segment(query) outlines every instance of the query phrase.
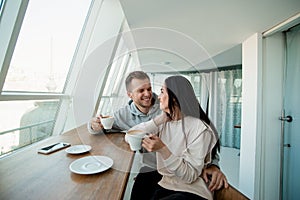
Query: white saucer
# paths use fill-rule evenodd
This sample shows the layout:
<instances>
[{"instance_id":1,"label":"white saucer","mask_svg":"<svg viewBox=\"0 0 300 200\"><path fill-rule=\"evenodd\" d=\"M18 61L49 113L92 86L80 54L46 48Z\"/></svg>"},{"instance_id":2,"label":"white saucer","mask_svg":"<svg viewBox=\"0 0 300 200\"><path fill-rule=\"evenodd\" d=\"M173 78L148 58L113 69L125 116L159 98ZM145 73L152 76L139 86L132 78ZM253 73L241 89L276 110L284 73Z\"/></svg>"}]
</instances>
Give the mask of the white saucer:
<instances>
[{"instance_id":1,"label":"white saucer","mask_svg":"<svg viewBox=\"0 0 300 200\"><path fill-rule=\"evenodd\" d=\"M91 150L91 146L87 145L76 145L72 146L66 149L65 151L70 154L79 154L87 152Z\"/></svg>"},{"instance_id":2,"label":"white saucer","mask_svg":"<svg viewBox=\"0 0 300 200\"><path fill-rule=\"evenodd\" d=\"M112 167L113 163L113 161L111 158L104 156L87 156L82 158L81 158L74 161L70 164L69 169L73 172L79 174L93 174L97 173L102 172Z\"/></svg>"}]
</instances>

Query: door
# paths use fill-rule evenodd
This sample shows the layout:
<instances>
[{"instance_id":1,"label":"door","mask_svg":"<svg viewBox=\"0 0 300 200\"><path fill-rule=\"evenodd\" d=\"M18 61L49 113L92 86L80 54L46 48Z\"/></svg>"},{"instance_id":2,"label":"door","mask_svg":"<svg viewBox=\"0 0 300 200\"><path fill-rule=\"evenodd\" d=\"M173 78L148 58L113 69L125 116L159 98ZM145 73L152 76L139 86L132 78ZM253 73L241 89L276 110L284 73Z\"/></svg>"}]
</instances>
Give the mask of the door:
<instances>
[{"instance_id":1,"label":"door","mask_svg":"<svg viewBox=\"0 0 300 200\"><path fill-rule=\"evenodd\" d=\"M284 75L284 81L283 112L282 121L283 135L283 150L282 169L283 167L282 176L282 199L287 200L294 200L299 199L300 195L300 125L299 121L300 117L300 24L286 32L286 67Z\"/></svg>"}]
</instances>

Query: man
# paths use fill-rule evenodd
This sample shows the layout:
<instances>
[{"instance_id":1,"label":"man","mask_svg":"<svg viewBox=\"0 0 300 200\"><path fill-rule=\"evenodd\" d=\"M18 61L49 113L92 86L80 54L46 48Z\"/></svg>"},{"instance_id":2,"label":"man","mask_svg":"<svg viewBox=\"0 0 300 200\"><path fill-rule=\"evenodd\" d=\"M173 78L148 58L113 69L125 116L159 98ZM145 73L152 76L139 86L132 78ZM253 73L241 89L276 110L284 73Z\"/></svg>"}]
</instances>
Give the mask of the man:
<instances>
[{"instance_id":1,"label":"man","mask_svg":"<svg viewBox=\"0 0 300 200\"><path fill-rule=\"evenodd\" d=\"M158 115L162 113L159 107L159 102L157 98L156 94L152 93L152 90L149 77L146 73L139 71L134 71L128 75L125 81L126 88L128 97L131 99L126 106L114 112L114 116L115 120L113 126L114 129L127 130L139 123L148 121ZM88 125L88 128L91 133L98 133L102 132L103 128L99 117L94 117Z\"/></svg>"},{"instance_id":2,"label":"man","mask_svg":"<svg viewBox=\"0 0 300 200\"><path fill-rule=\"evenodd\" d=\"M127 105L114 113L115 123L114 121L113 127L114 129L127 130L136 125L142 122L148 121L156 116L161 114L161 111L159 107L159 102L156 94L152 93L152 89L150 79L147 74L141 71L135 71L130 73L127 77L125 81L127 93L128 97L131 99ZM209 183L209 176L211 179L208 187L211 191L222 188L223 184L226 189L228 185L225 175L219 170L218 163L219 158L217 156L207 168L203 169L202 176L205 181ZM141 182L143 182L144 187L146 183L143 178L152 178L154 182L161 178L160 176L155 169L156 169L155 155L152 153L146 152L143 157L143 161L146 166L141 168L140 172L150 172L148 173L140 173L137 177L133 186L133 190L138 190L138 187L141 187ZM100 117L94 117L88 124L88 130L94 134L103 132L103 127L100 121ZM139 198L132 197L132 199L137 199Z\"/></svg>"}]
</instances>

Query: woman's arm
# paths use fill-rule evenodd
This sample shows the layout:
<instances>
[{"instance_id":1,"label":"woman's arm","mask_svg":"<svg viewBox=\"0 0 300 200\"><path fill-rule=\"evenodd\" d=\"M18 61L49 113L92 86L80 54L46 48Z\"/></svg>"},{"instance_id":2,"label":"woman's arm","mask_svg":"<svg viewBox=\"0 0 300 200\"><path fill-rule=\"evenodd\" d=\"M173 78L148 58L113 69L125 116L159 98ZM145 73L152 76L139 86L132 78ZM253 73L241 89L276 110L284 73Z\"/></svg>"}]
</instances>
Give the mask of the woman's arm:
<instances>
[{"instance_id":1,"label":"woman's arm","mask_svg":"<svg viewBox=\"0 0 300 200\"><path fill-rule=\"evenodd\" d=\"M136 125L129 129L130 130L142 130L150 134L157 134L159 130L159 126L156 125L154 121L155 120L149 120L151 121L141 123Z\"/></svg>"},{"instance_id":2,"label":"woman's arm","mask_svg":"<svg viewBox=\"0 0 300 200\"><path fill-rule=\"evenodd\" d=\"M214 138L212 134L209 130L205 130L205 131L201 133L199 137L198 137L190 144L189 144L188 148L184 150L180 156L177 156L172 153L166 145L162 142L160 138L155 135L150 135L150 137L144 139L142 146L149 151L157 152L161 155L164 160L165 166L169 171L174 173L175 175L188 183L194 182L201 174L202 170L204 166L205 160L206 155L211 151L211 143L213 142Z\"/></svg>"},{"instance_id":3,"label":"woman's arm","mask_svg":"<svg viewBox=\"0 0 300 200\"><path fill-rule=\"evenodd\" d=\"M211 145L214 141L214 139L210 131L206 130L205 131L201 133L199 137L190 144L188 146L182 153L180 156L176 156L173 154L167 159L164 162L169 171L173 172L176 176L181 178L183 180L188 183L191 183L198 179L198 178L201 174L205 164L205 159L211 150Z\"/></svg>"}]
</instances>

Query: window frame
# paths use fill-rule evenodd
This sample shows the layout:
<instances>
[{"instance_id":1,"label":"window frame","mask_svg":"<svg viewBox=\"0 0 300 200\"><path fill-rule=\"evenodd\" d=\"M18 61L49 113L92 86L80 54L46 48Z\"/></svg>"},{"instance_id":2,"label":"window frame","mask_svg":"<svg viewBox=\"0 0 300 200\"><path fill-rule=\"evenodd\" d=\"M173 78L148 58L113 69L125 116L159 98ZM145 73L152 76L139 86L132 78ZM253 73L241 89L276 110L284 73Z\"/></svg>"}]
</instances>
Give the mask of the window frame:
<instances>
[{"instance_id":1,"label":"window frame","mask_svg":"<svg viewBox=\"0 0 300 200\"><path fill-rule=\"evenodd\" d=\"M66 110L70 107L70 103L72 102L72 89L67 90L68 85L75 85L76 74L73 73L74 77L72 81L70 77L72 73L74 62L74 56L78 51L80 40L82 40L82 35L86 27L87 19L88 19L93 5L95 0L91 0L87 13L84 24L81 30L79 38L76 42L77 42L76 49L72 59L70 65L64 85L62 92L41 92L19 91L3 91L4 84L7 76L11 61L14 51L19 35L29 2L29 0L17 0L11 1L1 0L0 21L0 46L3 48L0 48L0 102L31 100L33 101L46 100L58 100L58 109L55 115L54 122L54 126L51 135L57 135L62 134L63 130L64 129L56 127L59 126L64 125L67 116L65 114ZM19 127L11 130L7 130L3 131L0 135L14 131L23 129L25 127ZM61 116L59 119L62 120L57 123L58 119L59 116ZM102 3L100 0L100 7ZM22 149L22 146L18 147Z\"/></svg>"}]
</instances>

